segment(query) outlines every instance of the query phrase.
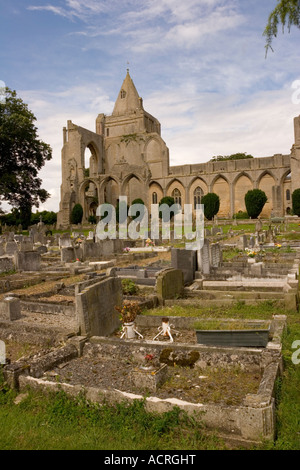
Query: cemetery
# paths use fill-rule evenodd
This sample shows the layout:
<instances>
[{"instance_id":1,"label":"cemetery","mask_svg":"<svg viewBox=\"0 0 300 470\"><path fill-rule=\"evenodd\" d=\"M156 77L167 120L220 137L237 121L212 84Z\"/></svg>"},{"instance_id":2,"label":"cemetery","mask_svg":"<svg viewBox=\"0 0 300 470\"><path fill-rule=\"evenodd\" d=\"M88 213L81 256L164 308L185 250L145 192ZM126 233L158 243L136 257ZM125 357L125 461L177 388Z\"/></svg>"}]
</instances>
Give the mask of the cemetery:
<instances>
[{"instance_id":1,"label":"cemetery","mask_svg":"<svg viewBox=\"0 0 300 470\"><path fill-rule=\"evenodd\" d=\"M266 220L267 230L254 221L251 232L232 223L229 229L219 224L205 229L204 245L198 250L190 243L162 242L150 247L139 241L107 240L97 241L91 227L88 235L72 229L64 234L54 234L41 223L26 235L3 229L0 238L0 337L7 344L7 362L2 366L6 381L21 393L29 387L45 391L62 389L72 396L83 394L87 400L98 402L108 401L112 403L145 399L148 411L164 412L178 406L234 446L250 446L265 440L274 439L276 432L275 403L275 384L283 369L281 347L289 312L298 312L299 285L300 242L286 238L289 233L286 224ZM125 292L123 280L129 280L137 287L134 293ZM271 314L264 314L265 305L274 307ZM256 312L250 317L245 312L250 307ZM239 305L238 318L235 309Z\"/></svg>"}]
</instances>

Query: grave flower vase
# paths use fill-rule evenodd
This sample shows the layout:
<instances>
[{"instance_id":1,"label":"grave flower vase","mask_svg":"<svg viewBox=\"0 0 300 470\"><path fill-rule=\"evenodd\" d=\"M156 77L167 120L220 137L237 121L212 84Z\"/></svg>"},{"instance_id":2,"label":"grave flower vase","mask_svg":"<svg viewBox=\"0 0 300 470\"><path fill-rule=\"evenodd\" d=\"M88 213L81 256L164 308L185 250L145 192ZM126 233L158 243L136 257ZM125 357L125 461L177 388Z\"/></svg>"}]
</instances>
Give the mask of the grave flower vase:
<instances>
[{"instance_id":1,"label":"grave flower vase","mask_svg":"<svg viewBox=\"0 0 300 470\"><path fill-rule=\"evenodd\" d=\"M133 322L127 322L129 323L124 323L125 334L125 338L128 339L132 339L136 337L135 327L135 323Z\"/></svg>"}]
</instances>

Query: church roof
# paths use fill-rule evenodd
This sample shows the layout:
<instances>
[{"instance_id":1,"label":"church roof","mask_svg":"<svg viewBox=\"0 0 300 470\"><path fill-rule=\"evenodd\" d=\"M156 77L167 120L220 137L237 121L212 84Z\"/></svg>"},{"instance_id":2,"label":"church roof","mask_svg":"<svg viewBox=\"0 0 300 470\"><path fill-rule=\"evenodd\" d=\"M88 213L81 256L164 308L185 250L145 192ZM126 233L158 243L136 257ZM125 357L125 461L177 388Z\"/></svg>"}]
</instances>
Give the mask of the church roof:
<instances>
[{"instance_id":1,"label":"church roof","mask_svg":"<svg viewBox=\"0 0 300 470\"><path fill-rule=\"evenodd\" d=\"M143 109L142 101L131 78L128 69L127 74L124 80L117 99L114 108L112 115L118 115L131 114L138 109Z\"/></svg>"}]
</instances>

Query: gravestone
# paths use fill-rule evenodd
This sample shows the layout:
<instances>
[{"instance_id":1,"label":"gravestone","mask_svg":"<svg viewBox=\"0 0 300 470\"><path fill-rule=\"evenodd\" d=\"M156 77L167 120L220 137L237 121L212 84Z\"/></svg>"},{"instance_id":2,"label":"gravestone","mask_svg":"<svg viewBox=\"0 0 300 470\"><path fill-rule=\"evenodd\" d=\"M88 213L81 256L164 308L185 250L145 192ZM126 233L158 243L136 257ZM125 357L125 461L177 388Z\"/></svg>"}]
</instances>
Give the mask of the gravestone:
<instances>
[{"instance_id":1,"label":"gravestone","mask_svg":"<svg viewBox=\"0 0 300 470\"><path fill-rule=\"evenodd\" d=\"M6 320L11 321L18 320L21 316L20 300L18 298L12 297L7 297L2 301L0 303L0 318Z\"/></svg>"},{"instance_id":2,"label":"gravestone","mask_svg":"<svg viewBox=\"0 0 300 470\"><path fill-rule=\"evenodd\" d=\"M184 288L184 278L182 270L170 268L168 268L159 272L156 279L156 291L158 298L162 301L166 299L175 299L179 297L183 294Z\"/></svg>"},{"instance_id":3,"label":"gravestone","mask_svg":"<svg viewBox=\"0 0 300 470\"><path fill-rule=\"evenodd\" d=\"M259 218L256 222L255 229L256 233L260 234L259 233L261 232L262 228L262 223L260 219Z\"/></svg>"},{"instance_id":4,"label":"gravestone","mask_svg":"<svg viewBox=\"0 0 300 470\"><path fill-rule=\"evenodd\" d=\"M238 246L241 250L245 250L245 247L246 249L248 245L247 242L247 237L246 235L242 235L239 240Z\"/></svg>"},{"instance_id":5,"label":"gravestone","mask_svg":"<svg viewBox=\"0 0 300 470\"><path fill-rule=\"evenodd\" d=\"M76 260L76 256L74 247L71 246L61 247L61 262L65 262L68 263L72 262Z\"/></svg>"},{"instance_id":6,"label":"gravestone","mask_svg":"<svg viewBox=\"0 0 300 470\"><path fill-rule=\"evenodd\" d=\"M202 248L201 249L197 251L197 265L198 263L197 270L199 271L203 274L210 274L210 245L208 240L204 239Z\"/></svg>"},{"instance_id":7,"label":"gravestone","mask_svg":"<svg viewBox=\"0 0 300 470\"><path fill-rule=\"evenodd\" d=\"M33 243L32 243L28 241L22 241L19 246L19 251L25 252L29 251L33 251Z\"/></svg>"},{"instance_id":8,"label":"gravestone","mask_svg":"<svg viewBox=\"0 0 300 470\"><path fill-rule=\"evenodd\" d=\"M214 226L213 228L212 226L212 230L211 232L213 236L215 236L221 233L220 228L218 226Z\"/></svg>"},{"instance_id":9,"label":"gravestone","mask_svg":"<svg viewBox=\"0 0 300 470\"><path fill-rule=\"evenodd\" d=\"M214 268L220 267L221 263L221 249L219 243L214 243L216 244L212 244L210 248L210 254L211 266Z\"/></svg>"},{"instance_id":10,"label":"gravestone","mask_svg":"<svg viewBox=\"0 0 300 470\"><path fill-rule=\"evenodd\" d=\"M72 241L70 235L70 234L66 233L68 234L62 234L59 239L59 247L63 248L66 247L71 247L73 246Z\"/></svg>"},{"instance_id":11,"label":"gravestone","mask_svg":"<svg viewBox=\"0 0 300 470\"><path fill-rule=\"evenodd\" d=\"M6 255L11 256L13 256L16 251L18 250L18 246L16 242L14 241L7 241L5 247L5 249Z\"/></svg>"},{"instance_id":12,"label":"gravestone","mask_svg":"<svg viewBox=\"0 0 300 470\"><path fill-rule=\"evenodd\" d=\"M39 271L41 268L41 256L38 252L32 251L24 251L26 252L17 251L14 256L15 266L17 270L22 271Z\"/></svg>"},{"instance_id":13,"label":"gravestone","mask_svg":"<svg viewBox=\"0 0 300 470\"><path fill-rule=\"evenodd\" d=\"M193 281L195 277L196 265L196 251L192 249L183 249L171 248L171 262L172 268L182 270L184 277L184 283L188 283Z\"/></svg>"},{"instance_id":14,"label":"gravestone","mask_svg":"<svg viewBox=\"0 0 300 470\"><path fill-rule=\"evenodd\" d=\"M109 277L95 284L90 285L84 282L76 284L75 293L76 317L77 317L79 329L81 335L96 336L109 336L120 327L119 314L114 306L121 306L123 298L121 280L116 277Z\"/></svg>"},{"instance_id":15,"label":"gravestone","mask_svg":"<svg viewBox=\"0 0 300 470\"><path fill-rule=\"evenodd\" d=\"M249 248L253 249L256 244L255 239L253 236L250 236L249 244Z\"/></svg>"}]
</instances>

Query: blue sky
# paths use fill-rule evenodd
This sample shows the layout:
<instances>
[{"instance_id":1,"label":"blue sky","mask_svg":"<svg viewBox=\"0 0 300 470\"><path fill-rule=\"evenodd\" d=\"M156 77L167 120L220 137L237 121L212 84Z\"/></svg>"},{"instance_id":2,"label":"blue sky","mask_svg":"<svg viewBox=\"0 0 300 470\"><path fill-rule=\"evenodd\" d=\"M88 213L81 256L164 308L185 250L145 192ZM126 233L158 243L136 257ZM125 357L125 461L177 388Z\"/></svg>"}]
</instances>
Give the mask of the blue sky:
<instances>
[{"instance_id":1,"label":"blue sky","mask_svg":"<svg viewBox=\"0 0 300 470\"><path fill-rule=\"evenodd\" d=\"M169 148L171 165L205 162L215 155L225 155L238 152L247 152L256 157L269 156L278 153L289 154L293 141L293 118L300 114L299 99L294 100L300 78L299 56L300 32L296 27L289 32L280 33L273 43L274 52L270 51L265 58L265 39L262 35L269 14L276 4L276 0L45 0L0 0L0 78L26 102L36 117L40 138L52 146L53 158L40 173L44 187L53 195L40 209L59 211L60 170L62 139L62 130L68 119L91 130L95 130L95 119L99 113L110 114L128 68L146 109L161 122L162 136Z\"/></svg>"}]
</instances>

